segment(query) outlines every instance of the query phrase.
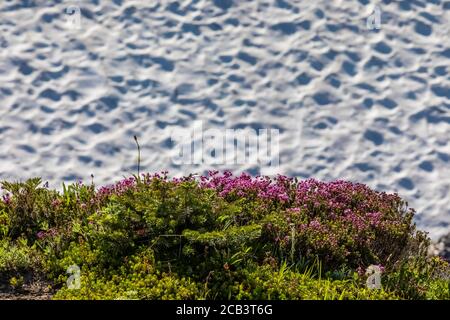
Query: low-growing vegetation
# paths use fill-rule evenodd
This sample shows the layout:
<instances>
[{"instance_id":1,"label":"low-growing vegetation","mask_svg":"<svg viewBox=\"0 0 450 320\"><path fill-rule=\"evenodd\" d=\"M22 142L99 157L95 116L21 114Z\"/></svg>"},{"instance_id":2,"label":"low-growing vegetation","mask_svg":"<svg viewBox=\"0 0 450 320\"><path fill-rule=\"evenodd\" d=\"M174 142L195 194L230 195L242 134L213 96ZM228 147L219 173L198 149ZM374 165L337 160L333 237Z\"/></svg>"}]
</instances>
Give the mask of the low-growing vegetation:
<instances>
[{"instance_id":1,"label":"low-growing vegetation","mask_svg":"<svg viewBox=\"0 0 450 320\"><path fill-rule=\"evenodd\" d=\"M450 299L449 264L440 258L426 255L430 240L425 233L417 230L413 222L414 212L398 195L375 191L362 184L340 181L326 183L311 179L301 181L283 176L254 178L246 174L234 176L229 172L211 172L206 176L192 176L169 179L167 173L136 175L109 186L97 188L92 184L77 183L64 187L61 192L49 189L38 179L21 182L3 182L0 206L0 281L19 293L24 282L42 279L51 284L55 299ZM374 265L381 269L381 289L369 289L366 283L368 267ZM78 286L69 286L75 275L67 270L75 266L79 272Z\"/></svg>"}]
</instances>

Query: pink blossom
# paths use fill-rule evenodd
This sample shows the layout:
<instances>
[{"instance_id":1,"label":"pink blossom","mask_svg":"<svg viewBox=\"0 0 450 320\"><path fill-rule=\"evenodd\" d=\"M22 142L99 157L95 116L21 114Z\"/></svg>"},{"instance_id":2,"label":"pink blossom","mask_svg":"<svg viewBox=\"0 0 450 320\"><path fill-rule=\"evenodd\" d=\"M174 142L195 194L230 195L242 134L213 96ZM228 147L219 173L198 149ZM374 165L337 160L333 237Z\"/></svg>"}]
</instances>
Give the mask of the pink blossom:
<instances>
[{"instance_id":1,"label":"pink blossom","mask_svg":"<svg viewBox=\"0 0 450 320\"><path fill-rule=\"evenodd\" d=\"M10 205L11 203L11 195L8 193L2 196L2 201L5 203L3 204Z\"/></svg>"}]
</instances>

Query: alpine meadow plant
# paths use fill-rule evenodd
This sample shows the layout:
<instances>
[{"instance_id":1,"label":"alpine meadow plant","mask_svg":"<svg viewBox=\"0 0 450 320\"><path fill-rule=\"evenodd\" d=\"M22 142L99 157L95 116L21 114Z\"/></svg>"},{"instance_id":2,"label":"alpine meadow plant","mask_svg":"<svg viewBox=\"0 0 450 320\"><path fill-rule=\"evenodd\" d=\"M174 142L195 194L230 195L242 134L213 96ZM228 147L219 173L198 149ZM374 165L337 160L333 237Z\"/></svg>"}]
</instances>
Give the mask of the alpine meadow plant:
<instances>
[{"instance_id":1,"label":"alpine meadow plant","mask_svg":"<svg viewBox=\"0 0 450 320\"><path fill-rule=\"evenodd\" d=\"M62 191L51 190L38 179L15 183L5 182L1 184L3 192L0 202L0 269L16 277L28 273L40 273L53 283L55 298L64 299L449 299L449 267L448 262L426 255L430 240L424 232L417 230L413 220L415 213L399 195L375 191L362 184L345 181L322 182L313 179L301 180L280 175L273 178L264 176L253 177L245 173L235 177L231 172L212 171L205 175L169 178L167 172L135 175L108 186L97 188L93 184L79 182L63 187ZM382 290L367 289L365 269L376 264L382 272ZM66 286L68 268L74 265L81 269L81 289L73 290Z\"/></svg>"}]
</instances>

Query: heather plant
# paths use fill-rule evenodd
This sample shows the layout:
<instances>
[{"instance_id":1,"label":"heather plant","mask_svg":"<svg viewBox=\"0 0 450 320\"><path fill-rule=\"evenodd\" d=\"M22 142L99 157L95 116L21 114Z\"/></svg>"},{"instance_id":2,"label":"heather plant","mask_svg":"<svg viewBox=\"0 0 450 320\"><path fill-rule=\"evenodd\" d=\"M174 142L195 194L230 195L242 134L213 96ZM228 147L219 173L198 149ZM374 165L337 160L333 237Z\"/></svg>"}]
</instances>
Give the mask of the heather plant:
<instances>
[{"instance_id":1,"label":"heather plant","mask_svg":"<svg viewBox=\"0 0 450 320\"><path fill-rule=\"evenodd\" d=\"M232 204L243 196L247 202L251 198L254 205L253 209L261 215L264 231L263 235L278 253L282 256L289 254L297 259L303 256L313 259L317 256L324 261L327 267L335 268L345 264L354 268L376 264L381 264L388 267L404 256L410 254L425 254L421 250L429 245L424 234L416 231L412 220L414 213L398 195L390 195L374 191L363 185L342 181L327 183L317 181L312 179L300 182L280 176L274 181L266 177L252 178L245 174L235 178L229 173L220 176L215 172L203 178L202 185L207 188L215 188L218 193Z\"/></svg>"},{"instance_id":2,"label":"heather plant","mask_svg":"<svg viewBox=\"0 0 450 320\"><path fill-rule=\"evenodd\" d=\"M0 269L18 276L27 272L42 273L54 284L55 298L67 299L330 299L449 299L449 267L447 262L427 257L429 240L425 233L417 230L413 222L414 212L398 195L375 191L364 185L345 181L323 182L312 179L301 181L283 176L269 177L234 176L229 172L220 173L215 171L201 177L192 175L180 178L169 178L166 172L158 174L139 174L101 188L79 182L63 187L61 191L51 190L38 179L14 183L2 182L3 195L0 204ZM365 271L369 265L377 265L383 270L381 291L367 289ZM67 288L67 268L74 265L81 269L81 288L77 290Z\"/></svg>"}]
</instances>

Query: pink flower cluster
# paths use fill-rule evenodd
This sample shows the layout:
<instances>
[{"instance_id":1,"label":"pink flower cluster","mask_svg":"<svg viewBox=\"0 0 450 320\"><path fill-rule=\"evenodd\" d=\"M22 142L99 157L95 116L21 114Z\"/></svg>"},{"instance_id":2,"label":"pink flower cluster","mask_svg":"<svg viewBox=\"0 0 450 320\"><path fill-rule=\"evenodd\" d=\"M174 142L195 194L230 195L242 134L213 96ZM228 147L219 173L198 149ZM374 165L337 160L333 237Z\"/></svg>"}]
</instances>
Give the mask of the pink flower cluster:
<instances>
[{"instance_id":1,"label":"pink flower cluster","mask_svg":"<svg viewBox=\"0 0 450 320\"><path fill-rule=\"evenodd\" d=\"M314 212L328 215L325 217L335 220L339 220L350 223L359 230L367 228L380 226L387 213L392 212L392 208L397 208L403 204L402 199L396 194L388 194L375 191L363 184L340 180L331 182L322 182L312 179L297 183L296 202L298 206L310 212Z\"/></svg>"},{"instance_id":2,"label":"pink flower cluster","mask_svg":"<svg viewBox=\"0 0 450 320\"><path fill-rule=\"evenodd\" d=\"M136 184L136 180L134 177L130 177L122 180L113 185L105 186L101 187L97 192L97 198L103 199L109 196L114 194L116 195L120 195L124 193L128 190L134 188Z\"/></svg>"},{"instance_id":3,"label":"pink flower cluster","mask_svg":"<svg viewBox=\"0 0 450 320\"><path fill-rule=\"evenodd\" d=\"M138 183L137 179L133 175L133 177L126 178L112 185L104 186L99 188L96 193L95 199L91 199L91 204L103 200L112 195L121 195L130 190L135 189ZM141 174L140 178L141 180L140 182L148 185L152 183L157 180L162 181L168 182L168 171L163 171L159 173L150 174L150 173ZM170 181L176 184L185 181L194 179L192 175L187 177L178 178L174 178Z\"/></svg>"},{"instance_id":4,"label":"pink flower cluster","mask_svg":"<svg viewBox=\"0 0 450 320\"><path fill-rule=\"evenodd\" d=\"M293 179L280 175L274 180L268 177L257 176L256 178L252 178L249 174L243 173L239 176L233 176L231 172L226 171L221 175L219 175L218 171L210 171L207 176L203 176L200 178L202 187L207 188L215 189L222 198L231 195L242 197L247 196L256 196L261 199L266 200L277 200L283 203L289 201L289 188Z\"/></svg>"},{"instance_id":5,"label":"pink flower cluster","mask_svg":"<svg viewBox=\"0 0 450 320\"><path fill-rule=\"evenodd\" d=\"M53 228L46 231L41 231L37 232L36 236L39 240L43 240L43 239L55 237L58 233L56 229Z\"/></svg>"},{"instance_id":6,"label":"pink flower cluster","mask_svg":"<svg viewBox=\"0 0 450 320\"><path fill-rule=\"evenodd\" d=\"M207 175L199 177L199 186L203 188L214 189L219 196L231 201L244 197L248 199L259 199L265 207L273 203L282 204L289 220L292 215L306 215L308 223L297 228L319 229L320 221L336 221L340 225L348 227L359 233L369 229L383 226L383 222L394 223L398 217L389 217L391 212L404 204L400 197L396 194L388 194L375 191L363 184L340 180L329 182L323 182L313 179L309 179L301 181L281 175L274 178L263 176L253 177L246 173L235 176L228 170L221 174L217 171L209 171ZM138 186L135 176L123 180L113 185L100 188L97 192L95 201L102 199L114 194L119 195ZM197 179L194 175L169 180L166 172L151 174L143 174L141 182L145 184L150 184L157 180L176 184Z\"/></svg>"},{"instance_id":7,"label":"pink flower cluster","mask_svg":"<svg viewBox=\"0 0 450 320\"><path fill-rule=\"evenodd\" d=\"M6 193L8 194L6 194L2 196L2 201L5 203L3 204L9 205L11 202L11 198L10 194Z\"/></svg>"},{"instance_id":8,"label":"pink flower cluster","mask_svg":"<svg viewBox=\"0 0 450 320\"><path fill-rule=\"evenodd\" d=\"M322 182L314 179L310 179L298 182L294 179L279 175L274 179L267 177L258 176L254 178L244 172L239 176L234 176L227 170L221 176L218 171L210 171L207 176L200 177L201 187L215 189L221 197L233 196L237 197L254 196L267 201L275 200L284 203L289 203L292 210L309 212L313 215L318 214L322 215L327 214L326 218L343 220L353 224L358 229L377 226L381 223L383 216L382 212L388 212L403 202L397 194L388 194L375 191L363 184L340 180L329 182Z\"/></svg>"},{"instance_id":9,"label":"pink flower cluster","mask_svg":"<svg viewBox=\"0 0 450 320\"><path fill-rule=\"evenodd\" d=\"M323 182L313 179L300 181L280 175L275 178L263 177L258 176L254 178L244 173L239 176L234 176L229 172L219 173L214 171L200 178L201 187L214 189L219 196L223 197L228 201L233 201L242 197L252 200L259 199L263 204L263 208L269 208L271 213L274 207L270 203L282 204L282 206L275 206L288 224L293 226L296 231L296 244L303 244L304 248L316 254L327 252L327 256L322 258L337 262L341 262L352 254L366 256L370 260L371 254L366 249L376 251L384 239L381 235L397 233L402 234L409 223L408 217L413 210L407 208L407 204L396 194L388 194L376 191L363 184L340 180L331 182ZM275 243L290 247L291 227L285 227L268 224L266 230Z\"/></svg>"},{"instance_id":10,"label":"pink flower cluster","mask_svg":"<svg viewBox=\"0 0 450 320\"><path fill-rule=\"evenodd\" d=\"M55 208L59 207L62 203L63 202L59 199L54 199L51 204L54 208Z\"/></svg>"},{"instance_id":11,"label":"pink flower cluster","mask_svg":"<svg viewBox=\"0 0 450 320\"><path fill-rule=\"evenodd\" d=\"M309 179L304 181L299 182L297 188L297 201L300 203L314 204L315 205L323 203L334 211L341 212L350 207L354 211L364 211L366 212L375 207L389 207L393 200L396 201L400 200L397 194L389 195L375 191L363 184L339 180L331 182L323 182L313 179Z\"/></svg>"}]
</instances>

